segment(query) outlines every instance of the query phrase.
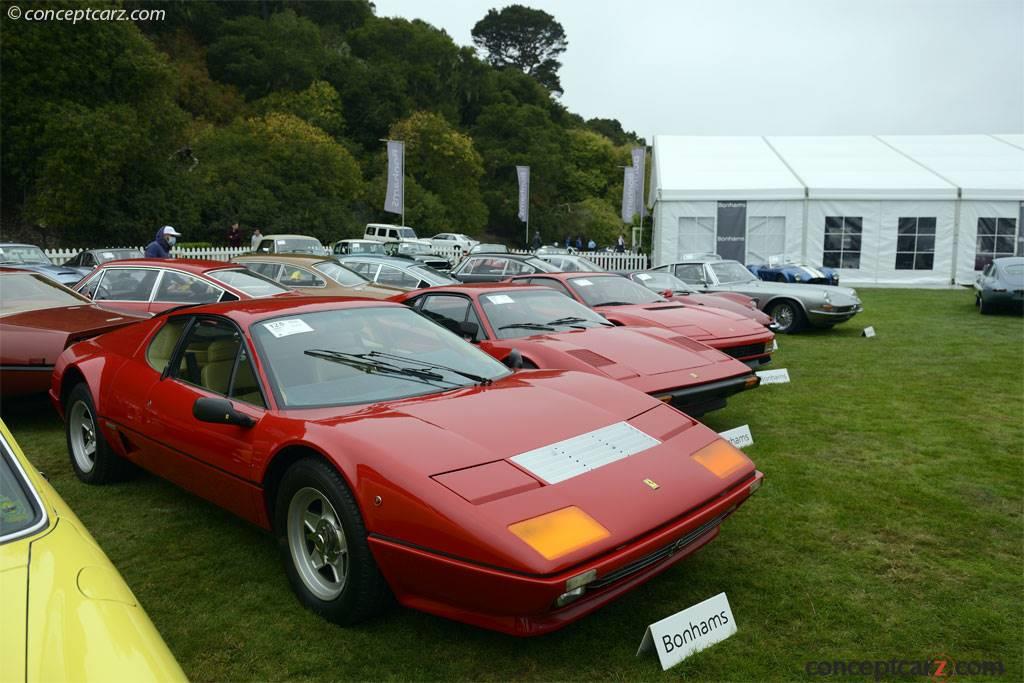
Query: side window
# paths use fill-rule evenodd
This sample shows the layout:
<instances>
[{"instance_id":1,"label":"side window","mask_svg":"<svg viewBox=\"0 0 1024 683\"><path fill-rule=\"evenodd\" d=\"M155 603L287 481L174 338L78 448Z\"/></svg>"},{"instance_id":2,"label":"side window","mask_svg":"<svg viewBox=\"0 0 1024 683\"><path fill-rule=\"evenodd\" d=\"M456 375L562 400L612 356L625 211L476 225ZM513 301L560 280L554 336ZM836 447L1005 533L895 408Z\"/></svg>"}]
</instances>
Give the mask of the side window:
<instances>
[{"instance_id":1,"label":"side window","mask_svg":"<svg viewBox=\"0 0 1024 683\"><path fill-rule=\"evenodd\" d=\"M257 263L249 262L241 264L247 269L271 279L276 279L280 265L273 263Z\"/></svg>"},{"instance_id":2,"label":"side window","mask_svg":"<svg viewBox=\"0 0 1024 683\"><path fill-rule=\"evenodd\" d=\"M259 244L257 248L257 252L262 253L273 253L273 240L262 240Z\"/></svg>"},{"instance_id":3,"label":"side window","mask_svg":"<svg viewBox=\"0 0 1024 683\"><path fill-rule=\"evenodd\" d=\"M162 302L195 303L210 303L218 301L222 295L222 290L199 279L189 275L172 271L165 271L156 293L155 301Z\"/></svg>"},{"instance_id":4,"label":"side window","mask_svg":"<svg viewBox=\"0 0 1024 683\"><path fill-rule=\"evenodd\" d=\"M378 265L364 262L346 261L343 265L369 280L373 281Z\"/></svg>"},{"instance_id":5,"label":"side window","mask_svg":"<svg viewBox=\"0 0 1024 683\"><path fill-rule=\"evenodd\" d=\"M151 269L114 268L106 271L100 284L95 291L94 300L120 301L132 301L143 302L148 301L159 272L158 270Z\"/></svg>"},{"instance_id":6,"label":"side window","mask_svg":"<svg viewBox=\"0 0 1024 683\"><path fill-rule=\"evenodd\" d=\"M96 263L95 257L90 253L86 253L81 259L81 265L84 267L95 267Z\"/></svg>"},{"instance_id":7,"label":"side window","mask_svg":"<svg viewBox=\"0 0 1024 683\"><path fill-rule=\"evenodd\" d=\"M566 286L559 281L551 278L538 277L529 279L528 283L543 286L550 288L572 298Z\"/></svg>"},{"instance_id":8,"label":"side window","mask_svg":"<svg viewBox=\"0 0 1024 683\"><path fill-rule=\"evenodd\" d=\"M393 229L388 229L387 232L387 237L390 239L398 239L398 235L397 230Z\"/></svg>"},{"instance_id":9,"label":"side window","mask_svg":"<svg viewBox=\"0 0 1024 683\"><path fill-rule=\"evenodd\" d=\"M374 227L367 227L366 230L366 235L372 237L376 236L376 228Z\"/></svg>"},{"instance_id":10,"label":"side window","mask_svg":"<svg viewBox=\"0 0 1024 683\"><path fill-rule=\"evenodd\" d=\"M326 283L323 279L317 276L310 271L294 266L284 265L278 280L282 284L293 287L325 287Z\"/></svg>"},{"instance_id":11,"label":"side window","mask_svg":"<svg viewBox=\"0 0 1024 683\"><path fill-rule=\"evenodd\" d=\"M407 289L416 289L419 284L419 279L413 276L409 275L398 269L387 265L382 265L377 281L381 284L396 287Z\"/></svg>"},{"instance_id":12,"label":"side window","mask_svg":"<svg viewBox=\"0 0 1024 683\"><path fill-rule=\"evenodd\" d=\"M180 316L167 320L151 341L146 352L147 363L155 370L162 373L171 359L175 347L190 317Z\"/></svg>"},{"instance_id":13,"label":"side window","mask_svg":"<svg viewBox=\"0 0 1024 683\"><path fill-rule=\"evenodd\" d=\"M530 265L519 261L510 260L506 260L506 266L504 272L506 276L537 272L537 269Z\"/></svg>"},{"instance_id":14,"label":"side window","mask_svg":"<svg viewBox=\"0 0 1024 683\"><path fill-rule=\"evenodd\" d=\"M79 293L91 299L94 299L98 288L106 272L99 272L86 282L86 284L79 289Z\"/></svg>"},{"instance_id":15,"label":"side window","mask_svg":"<svg viewBox=\"0 0 1024 683\"><path fill-rule=\"evenodd\" d=\"M264 405L252 367L238 331L233 325L222 321L200 318L188 333L175 376L183 381L224 396L236 398L260 406Z\"/></svg>"},{"instance_id":16,"label":"side window","mask_svg":"<svg viewBox=\"0 0 1024 683\"><path fill-rule=\"evenodd\" d=\"M690 284L698 285L703 283L702 279L703 273L703 268L702 264L678 264L674 267L676 277Z\"/></svg>"}]
</instances>

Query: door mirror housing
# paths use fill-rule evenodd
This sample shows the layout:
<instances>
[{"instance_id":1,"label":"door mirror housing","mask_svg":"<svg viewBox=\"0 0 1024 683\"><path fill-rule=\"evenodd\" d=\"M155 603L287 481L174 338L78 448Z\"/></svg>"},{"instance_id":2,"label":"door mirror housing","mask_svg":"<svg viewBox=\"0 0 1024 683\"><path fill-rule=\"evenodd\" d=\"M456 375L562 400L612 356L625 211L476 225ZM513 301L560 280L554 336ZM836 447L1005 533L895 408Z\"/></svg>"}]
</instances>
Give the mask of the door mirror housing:
<instances>
[{"instance_id":1,"label":"door mirror housing","mask_svg":"<svg viewBox=\"0 0 1024 683\"><path fill-rule=\"evenodd\" d=\"M463 321L458 324L458 333L469 341L476 342L477 336L479 332L479 324L471 321Z\"/></svg>"},{"instance_id":2,"label":"door mirror housing","mask_svg":"<svg viewBox=\"0 0 1024 683\"><path fill-rule=\"evenodd\" d=\"M193 416L200 421L217 424L229 424L247 428L252 427L257 421L251 417L236 410L231 402L225 398L199 397L193 404Z\"/></svg>"},{"instance_id":3,"label":"door mirror housing","mask_svg":"<svg viewBox=\"0 0 1024 683\"><path fill-rule=\"evenodd\" d=\"M523 359L521 353L518 349L513 348L505 358L503 362L506 366L513 370L518 370L523 368Z\"/></svg>"}]
</instances>

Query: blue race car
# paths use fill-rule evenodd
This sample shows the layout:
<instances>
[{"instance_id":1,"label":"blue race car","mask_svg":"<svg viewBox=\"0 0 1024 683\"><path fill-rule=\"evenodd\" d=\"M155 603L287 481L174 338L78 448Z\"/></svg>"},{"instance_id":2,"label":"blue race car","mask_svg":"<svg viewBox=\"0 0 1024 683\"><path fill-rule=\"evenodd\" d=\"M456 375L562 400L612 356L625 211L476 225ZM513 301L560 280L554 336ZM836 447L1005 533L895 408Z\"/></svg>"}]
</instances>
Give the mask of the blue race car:
<instances>
[{"instance_id":1,"label":"blue race car","mask_svg":"<svg viewBox=\"0 0 1024 683\"><path fill-rule=\"evenodd\" d=\"M828 285L838 286L839 282L839 274L837 270L826 267L814 267L793 263L770 263L768 264L750 264L746 266L755 276L764 281Z\"/></svg>"}]
</instances>

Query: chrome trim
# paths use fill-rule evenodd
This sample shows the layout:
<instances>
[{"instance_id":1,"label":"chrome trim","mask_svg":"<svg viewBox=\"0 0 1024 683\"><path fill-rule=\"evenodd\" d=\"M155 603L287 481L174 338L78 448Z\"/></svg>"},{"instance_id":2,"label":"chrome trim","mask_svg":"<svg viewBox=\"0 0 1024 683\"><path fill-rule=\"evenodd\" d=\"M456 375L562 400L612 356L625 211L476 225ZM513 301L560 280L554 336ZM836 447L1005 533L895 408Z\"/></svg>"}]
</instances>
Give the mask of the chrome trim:
<instances>
[{"instance_id":1,"label":"chrome trim","mask_svg":"<svg viewBox=\"0 0 1024 683\"><path fill-rule=\"evenodd\" d=\"M24 469L19 458L15 455L14 450L1 432L0 434L0 442L3 452L0 456L9 458L13 463L15 468L25 484L26 489L30 492L35 501L41 514L40 520L30 527L0 537L0 545L23 537L32 535L44 528L49 527L49 516L45 504Z\"/></svg>"}]
</instances>

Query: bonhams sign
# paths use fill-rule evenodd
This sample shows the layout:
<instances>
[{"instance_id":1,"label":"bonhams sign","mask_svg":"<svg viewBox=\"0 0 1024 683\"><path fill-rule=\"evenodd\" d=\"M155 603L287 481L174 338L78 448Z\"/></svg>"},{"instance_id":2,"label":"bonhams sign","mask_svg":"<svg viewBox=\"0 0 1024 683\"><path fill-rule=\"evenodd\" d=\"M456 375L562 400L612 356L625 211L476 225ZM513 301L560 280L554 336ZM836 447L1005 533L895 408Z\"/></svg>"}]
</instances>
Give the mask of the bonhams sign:
<instances>
[{"instance_id":1,"label":"bonhams sign","mask_svg":"<svg viewBox=\"0 0 1024 683\"><path fill-rule=\"evenodd\" d=\"M518 219L524 222L529 222L529 206L530 184L530 166L516 166L519 187L518 202Z\"/></svg>"},{"instance_id":2,"label":"bonhams sign","mask_svg":"<svg viewBox=\"0 0 1024 683\"><path fill-rule=\"evenodd\" d=\"M725 593L721 593L715 596L649 626L637 652L637 656L654 648L664 671L696 652L705 649L729 637L738 631L735 620Z\"/></svg>"},{"instance_id":3,"label":"bonhams sign","mask_svg":"<svg viewBox=\"0 0 1024 683\"><path fill-rule=\"evenodd\" d=\"M384 210L388 212L402 214L404 213L404 143L400 141L394 141L388 140L387 145L388 165L387 186Z\"/></svg>"}]
</instances>

